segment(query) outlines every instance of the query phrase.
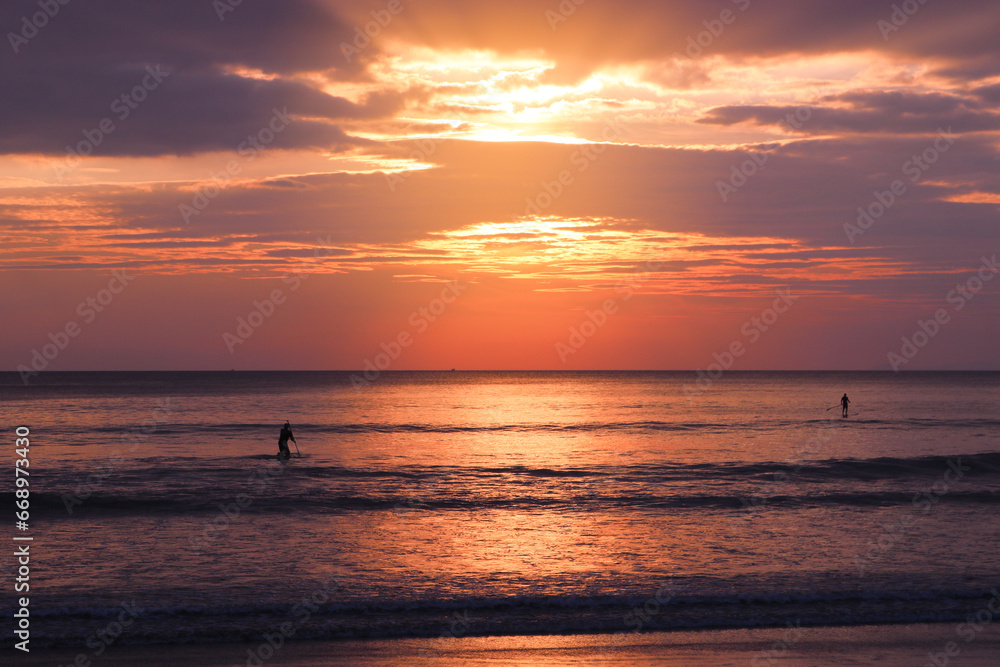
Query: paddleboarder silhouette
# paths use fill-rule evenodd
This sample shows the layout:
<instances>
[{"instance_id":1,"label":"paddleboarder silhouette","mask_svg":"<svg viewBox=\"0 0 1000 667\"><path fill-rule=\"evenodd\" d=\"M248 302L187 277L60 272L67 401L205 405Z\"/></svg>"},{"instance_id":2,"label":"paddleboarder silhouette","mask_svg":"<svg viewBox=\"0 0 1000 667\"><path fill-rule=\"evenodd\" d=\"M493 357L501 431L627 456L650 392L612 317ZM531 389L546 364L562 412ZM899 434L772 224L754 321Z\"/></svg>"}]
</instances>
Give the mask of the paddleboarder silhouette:
<instances>
[{"instance_id":1,"label":"paddleboarder silhouette","mask_svg":"<svg viewBox=\"0 0 1000 667\"><path fill-rule=\"evenodd\" d=\"M846 392L841 399L840 403L842 408L842 417L848 417L848 407L851 401L849 399Z\"/></svg>"},{"instance_id":2,"label":"paddleboarder silhouette","mask_svg":"<svg viewBox=\"0 0 1000 667\"><path fill-rule=\"evenodd\" d=\"M291 430L289 422L286 421L280 432L278 444L279 446L279 450L278 457L290 458L290 451L287 443L290 438L294 442L296 441Z\"/></svg>"}]
</instances>

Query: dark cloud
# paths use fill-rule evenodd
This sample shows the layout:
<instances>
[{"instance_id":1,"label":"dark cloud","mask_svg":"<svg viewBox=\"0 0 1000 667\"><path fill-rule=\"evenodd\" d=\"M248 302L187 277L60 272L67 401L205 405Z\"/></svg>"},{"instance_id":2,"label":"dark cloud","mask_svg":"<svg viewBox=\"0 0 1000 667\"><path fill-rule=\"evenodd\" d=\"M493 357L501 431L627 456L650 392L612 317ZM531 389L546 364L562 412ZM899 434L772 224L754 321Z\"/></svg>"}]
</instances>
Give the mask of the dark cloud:
<instances>
[{"instance_id":1,"label":"dark cloud","mask_svg":"<svg viewBox=\"0 0 1000 667\"><path fill-rule=\"evenodd\" d=\"M923 93L905 91L856 90L845 93L824 97L823 102L846 102L858 109L872 110L900 114L923 115L951 113L969 106L980 106L973 101L958 95L937 92Z\"/></svg>"},{"instance_id":2,"label":"dark cloud","mask_svg":"<svg viewBox=\"0 0 1000 667\"><path fill-rule=\"evenodd\" d=\"M124 64L161 63L182 71L190 71L235 66L259 69L268 74L293 74L297 72L339 70L346 73L359 70L360 65L348 63L338 48L339 42L349 37L352 29L338 14L336 7L331 4L306 0L283 0L279 2L244 1L220 20L213 3L202 0L90 0L81 3L75 1L60 5L60 11L14 56L9 48L3 56L7 65L50 67L100 65L110 68ZM30 16L39 10L37 0L17 0L4 3L0 21L5 30L19 30L22 16Z\"/></svg>"},{"instance_id":3,"label":"dark cloud","mask_svg":"<svg viewBox=\"0 0 1000 667\"><path fill-rule=\"evenodd\" d=\"M974 89L972 93L985 102L995 105L1000 102L1000 83L981 87Z\"/></svg>"},{"instance_id":4,"label":"dark cloud","mask_svg":"<svg viewBox=\"0 0 1000 667\"><path fill-rule=\"evenodd\" d=\"M456 0L411 1L356 52L345 56L341 45L354 43L371 18L372 7L340 0L245 1L219 17L216 4L203 0L94 0L64 4L30 39L0 50L0 152L60 154L108 117L117 126L94 151L94 155L159 155L231 150L264 123L276 107L301 119L282 138L282 147L339 149L354 143L342 128L352 122L394 117L410 100L428 96L428 91L385 91L357 103L325 94L318 87L322 81L371 81L367 66L380 55L383 39L430 47L492 49L506 53L544 53L558 64L542 78L557 81L577 79L605 64L643 63L651 79L675 88L689 88L707 81L702 59L718 55L736 59L857 51L877 51L941 63L938 73L987 72L997 58L1000 5L979 0L927 3L889 34L877 22L892 21L893 6L861 0L797 3L774 0L713 0L709 2L659 2L652 0L581 4L516 0L504 3L474 3ZM891 126L890 106L845 113L832 109L817 113L816 130L876 131L893 126L904 132L921 132L937 122L952 122L967 131L996 128L996 115L984 110L923 111ZM170 73L124 120L110 106L142 82L148 66ZM0 26L14 35L22 30L22 18L39 12L36 0L7 1L0 10ZM711 122L773 121L772 111L744 106L714 113Z\"/></svg>"},{"instance_id":5,"label":"dark cloud","mask_svg":"<svg viewBox=\"0 0 1000 667\"><path fill-rule=\"evenodd\" d=\"M857 0L791 3L784 0L725 0L691 1L626 0L612 3L587 2L583 4L521 0L499 3L472 3L461 0L422 0L407 7L391 27L394 35L415 43L448 48L490 48L504 52L540 50L556 58L563 79L579 78L599 65L657 60L676 54L694 60L713 55L759 58L798 54L823 54L856 51L881 51L902 56L935 59L954 67L967 60L984 61L1000 50L995 36L1000 28L1000 6L986 0L959 0L923 3L914 14L894 17L894 4Z\"/></svg>"},{"instance_id":6,"label":"dark cloud","mask_svg":"<svg viewBox=\"0 0 1000 667\"><path fill-rule=\"evenodd\" d=\"M932 75L953 80L962 84L969 82L1000 76L1000 63L995 54L988 54L977 57L973 56L962 59L947 60L947 64L937 67L931 71Z\"/></svg>"},{"instance_id":7,"label":"dark cloud","mask_svg":"<svg viewBox=\"0 0 1000 667\"><path fill-rule=\"evenodd\" d=\"M982 89L977 98L939 92L923 93L898 91L860 90L824 97L816 103L799 107L787 105L728 105L712 109L697 122L704 124L732 125L747 122L765 126L777 126L787 131L808 134L825 134L833 132L893 134L927 134L950 128L957 132L980 132L1000 129L1000 114L983 105L983 99L993 93L988 89Z\"/></svg>"},{"instance_id":8,"label":"dark cloud","mask_svg":"<svg viewBox=\"0 0 1000 667\"><path fill-rule=\"evenodd\" d=\"M264 127L276 108L298 118L275 145L290 148L333 148L355 143L335 123L349 120L391 116L403 106L402 94L375 93L359 104L329 95L291 75L318 71L331 78L356 78L363 75L363 62L348 63L337 46L352 30L337 17L336 8L305 0L242 3L220 21L212 4L203 0L180 0L172 2L94 0L65 4L29 41L4 50L0 68L0 153L63 153L91 135L94 155L160 155L236 149L241 142ZM39 11L36 2L10 2L0 10L0 26L20 31L22 17ZM115 126L112 131L99 131L103 118ZM261 77L249 77L247 71L261 71Z\"/></svg>"},{"instance_id":9,"label":"dark cloud","mask_svg":"<svg viewBox=\"0 0 1000 667\"><path fill-rule=\"evenodd\" d=\"M69 68L51 74L42 86L32 77L8 73L5 89L8 94L0 98L0 109L4 122L0 135L0 152L66 154L68 145L82 154L91 151L95 155L139 155L184 154L220 150L234 151L250 137L269 127L275 134L272 147L291 148L329 148L362 142L349 137L333 122L389 112L383 99L372 108L329 96L300 83L289 81L258 81L227 74L200 71L188 73L163 68L130 66L95 72Z\"/></svg>"}]
</instances>

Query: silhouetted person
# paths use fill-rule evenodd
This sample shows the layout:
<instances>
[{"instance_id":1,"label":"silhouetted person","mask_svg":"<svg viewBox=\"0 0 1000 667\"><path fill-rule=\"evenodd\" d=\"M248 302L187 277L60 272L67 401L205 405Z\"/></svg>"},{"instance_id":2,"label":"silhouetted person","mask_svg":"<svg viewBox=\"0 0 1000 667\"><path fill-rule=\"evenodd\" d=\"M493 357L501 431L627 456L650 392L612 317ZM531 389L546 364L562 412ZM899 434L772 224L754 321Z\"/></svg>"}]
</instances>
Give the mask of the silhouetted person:
<instances>
[{"instance_id":1,"label":"silhouetted person","mask_svg":"<svg viewBox=\"0 0 1000 667\"><path fill-rule=\"evenodd\" d=\"M290 457L290 451L287 443L290 438L294 443L295 439L291 430L290 425L287 420L280 432L278 444L279 446L279 457L288 458Z\"/></svg>"},{"instance_id":2,"label":"silhouetted person","mask_svg":"<svg viewBox=\"0 0 1000 667\"><path fill-rule=\"evenodd\" d=\"M846 393L845 393L842 398L840 402L842 407L842 417L848 417L848 408L850 401Z\"/></svg>"}]
</instances>

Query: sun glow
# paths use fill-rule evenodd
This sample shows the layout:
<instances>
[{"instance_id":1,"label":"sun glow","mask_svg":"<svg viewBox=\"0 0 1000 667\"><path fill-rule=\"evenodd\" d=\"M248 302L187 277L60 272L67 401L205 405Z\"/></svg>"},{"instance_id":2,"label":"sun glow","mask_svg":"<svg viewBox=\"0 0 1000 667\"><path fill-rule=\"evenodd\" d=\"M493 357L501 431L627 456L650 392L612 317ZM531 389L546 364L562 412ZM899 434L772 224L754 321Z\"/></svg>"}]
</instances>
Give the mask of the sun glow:
<instances>
[{"instance_id":1,"label":"sun glow","mask_svg":"<svg viewBox=\"0 0 1000 667\"><path fill-rule=\"evenodd\" d=\"M534 140L569 143L599 140L567 125L566 119L586 120L589 125L597 124L627 107L649 106L648 101L637 99L630 91L641 87L641 81L630 77L639 71L595 72L581 81L571 84L559 83L552 79L556 63L533 56L511 57L483 51L436 52L425 49L418 49L388 57L373 67L378 80L402 89L423 91L419 99L410 105L407 115L419 123L446 120L454 127L446 136L494 142Z\"/></svg>"}]
</instances>

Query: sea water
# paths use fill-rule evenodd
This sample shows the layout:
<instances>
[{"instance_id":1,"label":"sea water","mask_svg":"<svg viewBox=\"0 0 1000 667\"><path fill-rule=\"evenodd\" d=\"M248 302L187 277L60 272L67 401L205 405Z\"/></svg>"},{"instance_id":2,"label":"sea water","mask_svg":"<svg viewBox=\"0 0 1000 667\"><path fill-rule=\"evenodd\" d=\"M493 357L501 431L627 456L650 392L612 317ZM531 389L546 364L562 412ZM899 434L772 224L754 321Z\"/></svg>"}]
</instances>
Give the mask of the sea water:
<instances>
[{"instance_id":1,"label":"sea water","mask_svg":"<svg viewBox=\"0 0 1000 667\"><path fill-rule=\"evenodd\" d=\"M385 373L365 385L340 372L44 373L25 386L16 374L0 375L0 394L11 453L17 426L30 429L31 646L76 646L92 657L119 643L246 641L274 644L308 638L546 634L707 628L934 621L958 622L986 607L1000 581L1000 373L730 373L710 383L680 372L524 373L451 372ZM289 419L296 439L288 462L276 460L278 431ZM14 510L13 472L4 483L5 505ZM843 419L838 400L846 391L853 404ZM9 618L15 607L7 595L2 613Z\"/></svg>"}]
</instances>

